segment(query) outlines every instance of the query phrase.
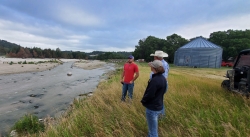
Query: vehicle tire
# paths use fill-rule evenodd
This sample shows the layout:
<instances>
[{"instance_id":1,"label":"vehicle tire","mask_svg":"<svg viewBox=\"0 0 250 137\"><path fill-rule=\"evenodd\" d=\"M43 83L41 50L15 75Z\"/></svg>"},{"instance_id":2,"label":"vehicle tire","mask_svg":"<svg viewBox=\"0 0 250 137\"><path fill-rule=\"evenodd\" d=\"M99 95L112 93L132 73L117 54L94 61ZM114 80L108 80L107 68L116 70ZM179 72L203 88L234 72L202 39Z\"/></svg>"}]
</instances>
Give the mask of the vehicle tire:
<instances>
[{"instance_id":1,"label":"vehicle tire","mask_svg":"<svg viewBox=\"0 0 250 137\"><path fill-rule=\"evenodd\" d=\"M249 94L248 95L247 93L246 98L249 99Z\"/></svg>"},{"instance_id":2,"label":"vehicle tire","mask_svg":"<svg viewBox=\"0 0 250 137\"><path fill-rule=\"evenodd\" d=\"M230 90L230 81L229 80L225 80L221 83L221 87L227 90Z\"/></svg>"}]
</instances>

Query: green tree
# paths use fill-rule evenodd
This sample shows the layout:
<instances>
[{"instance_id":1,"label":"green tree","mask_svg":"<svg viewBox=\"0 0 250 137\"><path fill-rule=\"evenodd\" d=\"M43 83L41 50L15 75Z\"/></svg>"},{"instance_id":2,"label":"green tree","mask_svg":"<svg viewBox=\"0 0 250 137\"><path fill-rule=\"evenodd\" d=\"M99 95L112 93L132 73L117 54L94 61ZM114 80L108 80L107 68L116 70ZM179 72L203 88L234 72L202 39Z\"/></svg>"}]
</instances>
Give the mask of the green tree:
<instances>
[{"instance_id":1,"label":"green tree","mask_svg":"<svg viewBox=\"0 0 250 137\"><path fill-rule=\"evenodd\" d=\"M13 53L16 53L14 54L18 53L19 49L20 51L20 46L16 46L18 47L12 47L10 51Z\"/></svg>"},{"instance_id":2,"label":"green tree","mask_svg":"<svg viewBox=\"0 0 250 137\"><path fill-rule=\"evenodd\" d=\"M47 58L52 58L52 51L49 47L49 49L44 49L43 53L44 51L44 57Z\"/></svg>"},{"instance_id":3,"label":"green tree","mask_svg":"<svg viewBox=\"0 0 250 137\"><path fill-rule=\"evenodd\" d=\"M230 57L236 57L240 51L246 49L250 48L250 30L244 30L246 31L238 30L230 30L230 29L226 31L222 31L214 32L210 34L210 38L208 40L222 47L223 49L223 59L226 60Z\"/></svg>"},{"instance_id":4,"label":"green tree","mask_svg":"<svg viewBox=\"0 0 250 137\"><path fill-rule=\"evenodd\" d=\"M37 47L33 47L33 56L39 58L43 58L43 53L42 49Z\"/></svg>"},{"instance_id":5,"label":"green tree","mask_svg":"<svg viewBox=\"0 0 250 137\"><path fill-rule=\"evenodd\" d=\"M145 39L139 40L138 45L135 46L135 50L133 54L136 59L144 59L146 61L152 61L153 59L154 58L150 57L150 54L155 52L157 50L164 50L162 51L167 52L166 50L167 45L167 41L164 39L157 38L153 36L149 36Z\"/></svg>"},{"instance_id":6,"label":"green tree","mask_svg":"<svg viewBox=\"0 0 250 137\"><path fill-rule=\"evenodd\" d=\"M167 49L163 51L167 51L168 55L169 55L167 59L168 62L173 63L174 59L175 51L182 46L188 43L189 41L176 34L172 34L172 35L166 37L168 45L167 43Z\"/></svg>"},{"instance_id":7,"label":"green tree","mask_svg":"<svg viewBox=\"0 0 250 137\"><path fill-rule=\"evenodd\" d=\"M57 58L61 58L62 57L62 53L60 49L58 48L56 48L56 54Z\"/></svg>"},{"instance_id":8,"label":"green tree","mask_svg":"<svg viewBox=\"0 0 250 137\"><path fill-rule=\"evenodd\" d=\"M154 58L150 57L150 54L155 52L157 50L161 50L167 53L168 53L169 57L167 58L163 58L166 60L170 63L172 63L174 60L174 54L176 50L180 47L184 45L189 41L176 34L172 34L172 35L166 37L166 40L164 39L157 38L153 36L149 36L145 39L139 40L138 45L135 46L135 50L133 54L137 59L143 59L148 62L148 61L152 61L153 59Z\"/></svg>"},{"instance_id":9,"label":"green tree","mask_svg":"<svg viewBox=\"0 0 250 137\"><path fill-rule=\"evenodd\" d=\"M5 55L6 54L5 50L3 46L0 46L0 55Z\"/></svg>"},{"instance_id":10,"label":"green tree","mask_svg":"<svg viewBox=\"0 0 250 137\"><path fill-rule=\"evenodd\" d=\"M127 57L121 54L114 52L104 52L106 53L98 54L98 56L96 58L99 60L116 59L122 59L127 58Z\"/></svg>"}]
</instances>

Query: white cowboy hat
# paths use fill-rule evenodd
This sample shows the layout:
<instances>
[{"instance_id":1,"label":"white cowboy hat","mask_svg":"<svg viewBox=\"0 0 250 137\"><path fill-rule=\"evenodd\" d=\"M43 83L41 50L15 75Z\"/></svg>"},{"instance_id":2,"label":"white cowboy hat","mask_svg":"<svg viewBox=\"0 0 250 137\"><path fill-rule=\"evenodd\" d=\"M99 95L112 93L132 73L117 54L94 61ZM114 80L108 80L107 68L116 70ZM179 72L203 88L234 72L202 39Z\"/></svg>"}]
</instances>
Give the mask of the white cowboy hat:
<instances>
[{"instance_id":1,"label":"white cowboy hat","mask_svg":"<svg viewBox=\"0 0 250 137\"><path fill-rule=\"evenodd\" d=\"M168 54L162 51L158 50L157 51L156 50L154 54L150 54L150 56L164 57L168 57Z\"/></svg>"}]
</instances>

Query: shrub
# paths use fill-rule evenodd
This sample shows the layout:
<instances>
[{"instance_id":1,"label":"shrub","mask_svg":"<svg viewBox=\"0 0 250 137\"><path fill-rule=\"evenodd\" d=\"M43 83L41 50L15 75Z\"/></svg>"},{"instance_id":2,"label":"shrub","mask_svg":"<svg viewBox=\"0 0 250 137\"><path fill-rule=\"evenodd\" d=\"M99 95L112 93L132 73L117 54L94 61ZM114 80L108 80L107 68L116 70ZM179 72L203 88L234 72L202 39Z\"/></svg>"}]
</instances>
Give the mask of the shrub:
<instances>
[{"instance_id":1,"label":"shrub","mask_svg":"<svg viewBox=\"0 0 250 137\"><path fill-rule=\"evenodd\" d=\"M47 62L54 63L60 63L55 59L56 60L52 60L54 59L50 60Z\"/></svg>"},{"instance_id":2,"label":"shrub","mask_svg":"<svg viewBox=\"0 0 250 137\"><path fill-rule=\"evenodd\" d=\"M23 63L23 64L27 64L26 59Z\"/></svg>"},{"instance_id":3,"label":"shrub","mask_svg":"<svg viewBox=\"0 0 250 137\"><path fill-rule=\"evenodd\" d=\"M13 63L12 60L9 64L10 65L14 64Z\"/></svg>"},{"instance_id":4,"label":"shrub","mask_svg":"<svg viewBox=\"0 0 250 137\"><path fill-rule=\"evenodd\" d=\"M28 62L28 64L36 64L33 62Z\"/></svg>"},{"instance_id":5,"label":"shrub","mask_svg":"<svg viewBox=\"0 0 250 137\"><path fill-rule=\"evenodd\" d=\"M45 63L45 61L38 61L38 63Z\"/></svg>"},{"instance_id":6,"label":"shrub","mask_svg":"<svg viewBox=\"0 0 250 137\"><path fill-rule=\"evenodd\" d=\"M19 121L16 122L12 129L12 130L16 130L17 133L21 134L25 134L30 133L28 134L38 133L40 131L44 131L45 127L43 123L39 121L39 119L35 116L30 114L26 114L26 115L22 117Z\"/></svg>"},{"instance_id":7,"label":"shrub","mask_svg":"<svg viewBox=\"0 0 250 137\"><path fill-rule=\"evenodd\" d=\"M18 64L22 64L21 60L20 62L19 60Z\"/></svg>"}]
</instances>

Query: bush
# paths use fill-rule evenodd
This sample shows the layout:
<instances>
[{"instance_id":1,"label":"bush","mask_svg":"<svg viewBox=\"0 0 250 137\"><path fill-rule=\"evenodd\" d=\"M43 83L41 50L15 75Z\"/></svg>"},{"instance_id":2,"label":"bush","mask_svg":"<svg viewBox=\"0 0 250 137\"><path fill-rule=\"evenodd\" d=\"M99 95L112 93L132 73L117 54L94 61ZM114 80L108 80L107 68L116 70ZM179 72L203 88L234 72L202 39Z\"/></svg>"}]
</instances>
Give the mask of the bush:
<instances>
[{"instance_id":1,"label":"bush","mask_svg":"<svg viewBox=\"0 0 250 137\"><path fill-rule=\"evenodd\" d=\"M60 63L56 60L52 60L54 59L50 60L47 62L54 63Z\"/></svg>"},{"instance_id":2,"label":"bush","mask_svg":"<svg viewBox=\"0 0 250 137\"><path fill-rule=\"evenodd\" d=\"M16 122L12 129L13 130L17 130L15 131L19 134L25 134L30 133L28 134L38 133L40 131L44 131L45 127L43 123L39 121L39 119L35 116L30 114L26 114L26 115L22 117L19 121Z\"/></svg>"},{"instance_id":3,"label":"bush","mask_svg":"<svg viewBox=\"0 0 250 137\"><path fill-rule=\"evenodd\" d=\"M21 60L20 62L19 60L18 64L22 64Z\"/></svg>"},{"instance_id":4,"label":"bush","mask_svg":"<svg viewBox=\"0 0 250 137\"><path fill-rule=\"evenodd\" d=\"M10 65L14 64L13 63L12 60L9 64Z\"/></svg>"},{"instance_id":5,"label":"bush","mask_svg":"<svg viewBox=\"0 0 250 137\"><path fill-rule=\"evenodd\" d=\"M28 62L28 64L36 64L33 62Z\"/></svg>"},{"instance_id":6,"label":"bush","mask_svg":"<svg viewBox=\"0 0 250 137\"><path fill-rule=\"evenodd\" d=\"M38 61L38 63L45 63L45 61Z\"/></svg>"},{"instance_id":7,"label":"bush","mask_svg":"<svg viewBox=\"0 0 250 137\"><path fill-rule=\"evenodd\" d=\"M23 64L27 64L26 59L23 63Z\"/></svg>"}]
</instances>

